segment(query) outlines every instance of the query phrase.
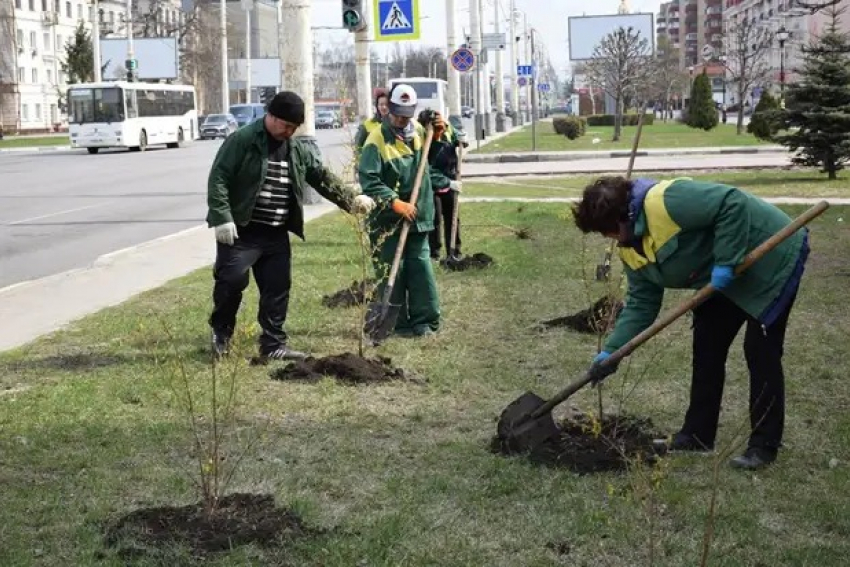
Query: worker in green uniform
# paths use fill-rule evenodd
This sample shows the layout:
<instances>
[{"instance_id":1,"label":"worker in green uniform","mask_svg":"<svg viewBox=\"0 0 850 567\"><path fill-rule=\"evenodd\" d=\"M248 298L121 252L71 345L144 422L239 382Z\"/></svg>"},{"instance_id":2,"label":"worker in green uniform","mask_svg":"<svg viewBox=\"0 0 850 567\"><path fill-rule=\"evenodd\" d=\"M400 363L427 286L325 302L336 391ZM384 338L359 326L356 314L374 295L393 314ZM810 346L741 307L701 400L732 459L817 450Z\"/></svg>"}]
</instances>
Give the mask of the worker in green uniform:
<instances>
[{"instance_id":1,"label":"worker in green uniform","mask_svg":"<svg viewBox=\"0 0 850 567\"><path fill-rule=\"evenodd\" d=\"M781 209L734 187L722 184L680 179L661 181L605 176L587 187L574 210L576 226L585 233L596 232L618 240L628 282L626 303L602 351L595 358L589 370L596 384L615 371L617 364L602 364L607 357L653 323L661 307L665 289L699 289L710 283L718 292L693 311L693 352L690 403L681 429L669 441L658 440L657 445L675 451L713 451L721 406L729 347L745 323L744 351L749 373L751 431L747 450L731 462L733 467L754 470L774 462L782 441L785 410L784 377L782 362L786 329L809 252L807 228L799 230L736 277L735 270L747 254L792 221Z\"/></svg>"},{"instance_id":2,"label":"worker in green uniform","mask_svg":"<svg viewBox=\"0 0 850 567\"><path fill-rule=\"evenodd\" d=\"M374 131L380 128L381 124L389 113L388 93L382 89L377 92L375 99L375 115L364 121L359 127L355 136L355 147L358 152L361 150L369 135Z\"/></svg>"},{"instance_id":3,"label":"worker in green uniform","mask_svg":"<svg viewBox=\"0 0 850 567\"><path fill-rule=\"evenodd\" d=\"M373 257L376 272L383 280L377 289L377 298L382 295L399 240L403 220L411 223L391 301L401 307L395 330L396 334L407 336L426 336L438 331L440 324L440 308L436 282L429 256L428 237L434 226L434 198L427 165L416 203L410 202L417 171L422 160L426 159L423 135L413 119L417 104L417 94L411 86L397 83L389 93L389 114L380 127L369 135L363 147L359 167L359 181L363 194L372 198L377 204L369 217L370 237L374 252ZM445 122L437 118L432 124L435 137L441 136L445 130Z\"/></svg>"}]
</instances>

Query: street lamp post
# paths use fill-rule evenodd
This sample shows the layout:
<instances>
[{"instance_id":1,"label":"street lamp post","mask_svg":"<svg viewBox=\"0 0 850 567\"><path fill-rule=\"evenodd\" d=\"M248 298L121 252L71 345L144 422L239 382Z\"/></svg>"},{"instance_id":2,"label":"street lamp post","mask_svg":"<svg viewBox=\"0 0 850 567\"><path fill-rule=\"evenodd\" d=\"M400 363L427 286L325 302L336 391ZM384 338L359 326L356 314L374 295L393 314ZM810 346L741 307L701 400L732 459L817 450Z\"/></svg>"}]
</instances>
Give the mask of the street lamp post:
<instances>
[{"instance_id":1,"label":"street lamp post","mask_svg":"<svg viewBox=\"0 0 850 567\"><path fill-rule=\"evenodd\" d=\"M780 104L784 109L785 73L784 65L785 57L785 42L790 38L791 34L783 25L775 32L776 39L778 40L780 51Z\"/></svg>"},{"instance_id":2,"label":"street lamp post","mask_svg":"<svg viewBox=\"0 0 850 567\"><path fill-rule=\"evenodd\" d=\"M722 73L723 71L722 80L722 109L721 111L723 124L726 124L727 120L726 99L726 71L727 55L720 55L719 60L722 66Z\"/></svg>"}]
</instances>

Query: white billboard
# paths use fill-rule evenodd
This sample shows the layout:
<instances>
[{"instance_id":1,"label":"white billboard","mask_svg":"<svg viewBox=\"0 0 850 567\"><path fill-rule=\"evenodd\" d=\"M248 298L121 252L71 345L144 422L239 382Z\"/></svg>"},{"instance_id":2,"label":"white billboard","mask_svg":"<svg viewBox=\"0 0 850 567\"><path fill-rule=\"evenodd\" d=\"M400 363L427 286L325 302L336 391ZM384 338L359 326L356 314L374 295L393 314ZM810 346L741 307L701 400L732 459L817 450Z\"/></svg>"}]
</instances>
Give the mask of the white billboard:
<instances>
[{"instance_id":1,"label":"white billboard","mask_svg":"<svg viewBox=\"0 0 850 567\"><path fill-rule=\"evenodd\" d=\"M134 50L134 57L137 61L137 75L139 80L175 79L179 77L179 57L176 38L170 37L161 38L134 38L133 42ZM104 80L126 80L127 38L101 38L100 43L100 51L101 67L106 66L102 74Z\"/></svg>"},{"instance_id":2,"label":"white billboard","mask_svg":"<svg viewBox=\"0 0 850 567\"><path fill-rule=\"evenodd\" d=\"M280 87L282 67L280 59L276 58L251 59L251 78L252 88L265 87ZM231 88L244 88L247 72L246 59L229 59L229 78Z\"/></svg>"},{"instance_id":3,"label":"white billboard","mask_svg":"<svg viewBox=\"0 0 850 567\"><path fill-rule=\"evenodd\" d=\"M568 26L570 57L571 61L590 60L593 56L593 51L604 38L618 28L632 28L635 32L639 32L641 38L647 38L652 53L654 53L656 43L655 36L654 13L635 13L631 14L601 15L595 16L576 16L568 18Z\"/></svg>"}]
</instances>

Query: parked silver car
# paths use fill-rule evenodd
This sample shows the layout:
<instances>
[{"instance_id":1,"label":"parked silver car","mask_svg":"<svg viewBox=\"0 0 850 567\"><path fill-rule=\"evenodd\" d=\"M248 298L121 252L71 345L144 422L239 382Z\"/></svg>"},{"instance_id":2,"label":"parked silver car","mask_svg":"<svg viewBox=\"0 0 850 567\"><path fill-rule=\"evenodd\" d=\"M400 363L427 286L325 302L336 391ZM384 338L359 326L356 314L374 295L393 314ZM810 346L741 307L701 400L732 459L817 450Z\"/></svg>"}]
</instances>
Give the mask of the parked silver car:
<instances>
[{"instance_id":1,"label":"parked silver car","mask_svg":"<svg viewBox=\"0 0 850 567\"><path fill-rule=\"evenodd\" d=\"M201 127L200 132L202 140L210 139L225 138L238 129L238 124L236 118L231 114L212 114L207 116Z\"/></svg>"},{"instance_id":2,"label":"parked silver car","mask_svg":"<svg viewBox=\"0 0 850 567\"><path fill-rule=\"evenodd\" d=\"M318 129L331 128L336 129L342 127L341 121L336 112L323 110L316 111L315 120L315 128Z\"/></svg>"}]
</instances>

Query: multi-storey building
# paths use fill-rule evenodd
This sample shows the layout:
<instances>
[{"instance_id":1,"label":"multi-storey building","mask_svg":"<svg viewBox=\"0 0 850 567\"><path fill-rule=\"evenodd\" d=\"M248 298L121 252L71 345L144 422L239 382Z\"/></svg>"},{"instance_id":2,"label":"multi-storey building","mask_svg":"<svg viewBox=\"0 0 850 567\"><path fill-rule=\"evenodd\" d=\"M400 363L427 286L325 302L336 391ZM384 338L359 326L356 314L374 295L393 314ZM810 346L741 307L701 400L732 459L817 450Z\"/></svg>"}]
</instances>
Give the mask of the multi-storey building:
<instances>
[{"instance_id":1,"label":"multi-storey building","mask_svg":"<svg viewBox=\"0 0 850 567\"><path fill-rule=\"evenodd\" d=\"M42 132L54 131L65 126L65 118L59 106L68 78L61 68L66 56L66 46L80 23L91 32L96 7L85 0L0 0L0 98L0 125L5 131ZM183 14L180 10L180 0L137 0L134 4L134 33L140 35L159 35L165 27L171 28L179 26L183 20ZM120 0L100 0L98 7L102 37L127 37L127 2Z\"/></svg>"},{"instance_id":2,"label":"multi-storey building","mask_svg":"<svg viewBox=\"0 0 850 567\"><path fill-rule=\"evenodd\" d=\"M681 69L700 64L709 53L719 50L722 45L723 15L723 0L672 0L669 2L661 4L657 18L656 31L658 37L666 37L673 48L678 50Z\"/></svg>"}]
</instances>

